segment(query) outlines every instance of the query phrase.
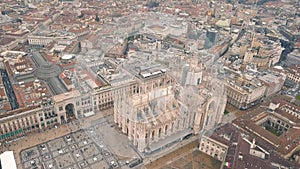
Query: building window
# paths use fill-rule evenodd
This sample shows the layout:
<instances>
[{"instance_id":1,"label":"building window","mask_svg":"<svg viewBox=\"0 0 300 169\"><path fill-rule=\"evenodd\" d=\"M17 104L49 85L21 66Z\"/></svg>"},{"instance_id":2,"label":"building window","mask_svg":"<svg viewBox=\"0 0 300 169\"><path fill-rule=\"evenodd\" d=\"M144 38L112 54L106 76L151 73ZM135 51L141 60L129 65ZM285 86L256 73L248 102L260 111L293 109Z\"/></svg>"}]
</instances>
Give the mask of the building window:
<instances>
[{"instance_id":1,"label":"building window","mask_svg":"<svg viewBox=\"0 0 300 169\"><path fill-rule=\"evenodd\" d=\"M62 111L63 109L63 107L61 105L59 108L59 111Z\"/></svg>"},{"instance_id":2,"label":"building window","mask_svg":"<svg viewBox=\"0 0 300 169\"><path fill-rule=\"evenodd\" d=\"M153 142L154 138L155 133L156 132L152 131L152 138L151 136Z\"/></svg>"},{"instance_id":3,"label":"building window","mask_svg":"<svg viewBox=\"0 0 300 169\"><path fill-rule=\"evenodd\" d=\"M167 133L168 127L168 126L167 124L165 127L165 135L169 134Z\"/></svg>"},{"instance_id":4,"label":"building window","mask_svg":"<svg viewBox=\"0 0 300 169\"><path fill-rule=\"evenodd\" d=\"M158 136L160 139L161 135L161 128L159 128Z\"/></svg>"}]
</instances>

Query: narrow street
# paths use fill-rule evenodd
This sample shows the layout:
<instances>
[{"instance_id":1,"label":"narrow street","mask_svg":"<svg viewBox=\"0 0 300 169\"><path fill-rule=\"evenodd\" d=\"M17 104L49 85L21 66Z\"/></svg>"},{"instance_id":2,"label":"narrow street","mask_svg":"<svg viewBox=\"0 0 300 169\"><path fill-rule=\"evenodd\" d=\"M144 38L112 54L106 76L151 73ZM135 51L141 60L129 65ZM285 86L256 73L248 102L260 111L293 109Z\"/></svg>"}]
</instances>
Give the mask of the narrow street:
<instances>
[{"instance_id":1,"label":"narrow street","mask_svg":"<svg viewBox=\"0 0 300 169\"><path fill-rule=\"evenodd\" d=\"M6 92L8 99L10 103L12 109L15 110L13 109L18 109L19 107L14 91L12 85L10 81L6 70L4 70L0 69L1 74L3 82Z\"/></svg>"}]
</instances>

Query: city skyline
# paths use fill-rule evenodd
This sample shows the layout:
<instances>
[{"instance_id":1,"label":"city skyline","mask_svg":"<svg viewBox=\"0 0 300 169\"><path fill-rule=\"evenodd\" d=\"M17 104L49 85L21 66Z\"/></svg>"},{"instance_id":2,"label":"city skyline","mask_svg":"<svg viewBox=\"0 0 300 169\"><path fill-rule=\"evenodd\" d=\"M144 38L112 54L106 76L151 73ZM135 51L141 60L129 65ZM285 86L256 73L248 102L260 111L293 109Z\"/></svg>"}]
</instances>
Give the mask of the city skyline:
<instances>
[{"instance_id":1,"label":"city skyline","mask_svg":"<svg viewBox=\"0 0 300 169\"><path fill-rule=\"evenodd\" d=\"M242 169L247 168L300 168L300 50L299 46L300 34L299 2L279 0L271 1L260 0L250 1L234 0L208 1L175 1L161 0L153 1L131 0L126 1L38 0L2 0L1 4L0 27L0 151L0 165L7 168L7 163L15 163L18 169L41 168L96 168L224 168Z\"/></svg>"}]
</instances>

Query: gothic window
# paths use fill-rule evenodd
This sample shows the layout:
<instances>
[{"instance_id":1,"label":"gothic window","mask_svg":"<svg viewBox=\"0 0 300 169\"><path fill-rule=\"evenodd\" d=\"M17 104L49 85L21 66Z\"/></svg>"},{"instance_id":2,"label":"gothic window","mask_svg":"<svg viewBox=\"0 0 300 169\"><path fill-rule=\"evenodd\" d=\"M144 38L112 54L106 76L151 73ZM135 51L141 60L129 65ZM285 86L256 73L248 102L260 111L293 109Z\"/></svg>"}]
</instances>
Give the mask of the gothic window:
<instances>
[{"instance_id":1,"label":"gothic window","mask_svg":"<svg viewBox=\"0 0 300 169\"><path fill-rule=\"evenodd\" d=\"M153 142L154 139L155 131L152 131L152 136L151 137Z\"/></svg>"},{"instance_id":2,"label":"gothic window","mask_svg":"<svg viewBox=\"0 0 300 169\"><path fill-rule=\"evenodd\" d=\"M168 126L167 124L165 127L165 135L169 134L167 133L168 127Z\"/></svg>"},{"instance_id":3,"label":"gothic window","mask_svg":"<svg viewBox=\"0 0 300 169\"><path fill-rule=\"evenodd\" d=\"M161 128L159 128L158 136L160 139L161 135Z\"/></svg>"}]
</instances>

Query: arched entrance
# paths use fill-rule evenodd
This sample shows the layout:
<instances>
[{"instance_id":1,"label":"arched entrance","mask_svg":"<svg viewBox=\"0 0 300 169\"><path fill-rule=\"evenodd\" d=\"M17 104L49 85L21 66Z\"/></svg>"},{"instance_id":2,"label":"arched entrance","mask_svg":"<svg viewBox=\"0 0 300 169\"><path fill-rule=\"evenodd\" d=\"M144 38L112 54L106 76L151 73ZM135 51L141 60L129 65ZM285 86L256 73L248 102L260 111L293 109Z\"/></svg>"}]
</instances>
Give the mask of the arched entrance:
<instances>
[{"instance_id":1,"label":"arched entrance","mask_svg":"<svg viewBox=\"0 0 300 169\"><path fill-rule=\"evenodd\" d=\"M75 106L71 103L70 103L66 105L65 108L67 121L69 121L73 119L75 119L75 115L74 110L75 112L74 107Z\"/></svg>"}]
</instances>

